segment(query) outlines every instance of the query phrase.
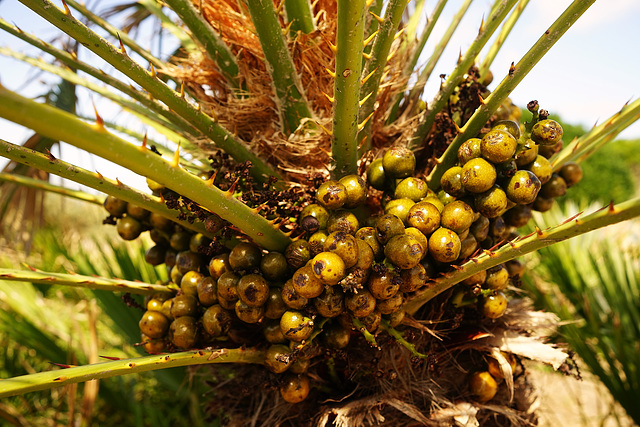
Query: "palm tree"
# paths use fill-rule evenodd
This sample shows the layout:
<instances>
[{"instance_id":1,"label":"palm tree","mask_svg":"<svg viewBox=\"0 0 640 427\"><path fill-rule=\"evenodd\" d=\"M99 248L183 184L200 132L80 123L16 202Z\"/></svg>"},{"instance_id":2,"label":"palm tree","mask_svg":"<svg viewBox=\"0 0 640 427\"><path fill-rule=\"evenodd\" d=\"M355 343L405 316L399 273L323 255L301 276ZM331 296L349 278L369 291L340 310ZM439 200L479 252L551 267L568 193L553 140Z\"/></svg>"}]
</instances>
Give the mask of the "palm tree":
<instances>
[{"instance_id":1,"label":"palm tree","mask_svg":"<svg viewBox=\"0 0 640 427\"><path fill-rule=\"evenodd\" d=\"M117 223L119 233L129 241L148 229L157 245L146 261L171 266L169 282L157 284L112 278L19 269L0 269L0 279L101 289L149 296L141 325L148 356L43 372L0 382L0 396L12 395L95 379L180 366L228 363L237 388L222 390L210 413L222 409L241 422L251 419L277 424L285 419L357 424L382 418L428 423L463 416L486 420L532 421L520 392L528 387L514 356L535 358L559 367L566 354L541 343L534 319L550 321L551 316L533 316L526 304L513 299L507 312L503 287L519 283L516 257L639 214L640 202L633 199L522 237L507 234L535 209L543 210L575 180L569 170L636 120L640 102L632 102L581 138L562 144L562 128L532 101L520 126L521 112L507 97L593 1L574 1L490 92L491 63L525 6L526 0L496 0L471 44L428 105L420 100L434 66L471 1L464 2L416 80L413 76L425 45L447 1L439 0L423 29L417 27L426 2L359 0L207 1L167 0L165 4L147 0L136 3L138 22L152 14L181 46L170 58L160 58L76 0L67 0L59 7L48 0L20 0L28 8L114 68L111 74L0 19L2 29L56 58L50 62L3 48L3 53L18 58L118 104L151 131L139 133L103 119L99 111L71 113L0 87L0 116L55 141L63 141L145 176L154 194L149 195L45 153L0 140L0 153L9 159L69 179L107 194L108 223ZM437 214L436 231L422 229L408 218L414 204ZM460 178L466 159L494 176L473 184ZM254 294L267 295L281 306L274 316L264 312L265 299L253 305ZM336 233L355 248L355 258L331 245ZM205 303L195 284L217 288L216 303ZM71 191L18 177L18 182L76 197ZM261 264L265 259L286 259L276 273ZM311 284L307 304L283 300L286 291L297 302ZM372 283L383 281L396 291L385 294ZM485 59L478 56L497 31L497 35ZM460 148L483 147L463 160ZM453 257L437 241L458 246ZM491 153L491 140L510 147ZM275 320L281 337L269 338ZM250 411L233 409L237 402L250 406ZM341 273L329 276L327 264ZM265 407L266 395L276 403ZM369 186L361 178L366 170Z\"/></svg>"}]
</instances>

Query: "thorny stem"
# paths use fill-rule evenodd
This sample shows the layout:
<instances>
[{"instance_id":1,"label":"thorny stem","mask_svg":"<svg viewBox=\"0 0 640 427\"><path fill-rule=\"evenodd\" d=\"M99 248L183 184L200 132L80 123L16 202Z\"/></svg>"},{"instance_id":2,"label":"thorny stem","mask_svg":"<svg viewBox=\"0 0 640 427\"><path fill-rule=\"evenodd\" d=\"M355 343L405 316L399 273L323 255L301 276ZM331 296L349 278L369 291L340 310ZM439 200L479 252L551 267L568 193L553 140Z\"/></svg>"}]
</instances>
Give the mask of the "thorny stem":
<instances>
[{"instance_id":1,"label":"thorny stem","mask_svg":"<svg viewBox=\"0 0 640 427\"><path fill-rule=\"evenodd\" d=\"M411 90L406 103L407 107L414 111L416 110L416 104L425 87L427 81L454 33L458 27L460 22L466 13L473 0L465 0L456 14L453 16L449 26L434 49L427 63L421 72L416 83ZM389 124L396 120L398 116L401 102L404 94L401 91L396 97L396 99L391 108L387 122ZM428 36L436 22L433 19L427 26L421 37L420 43L426 43ZM422 51L416 50L411 62L417 62ZM406 77L413 72L414 68L405 68Z\"/></svg>"},{"instance_id":2,"label":"thorny stem","mask_svg":"<svg viewBox=\"0 0 640 427\"><path fill-rule=\"evenodd\" d=\"M367 61L362 74L367 80L360 89L361 97L368 97L360 109L358 120L362 123L373 112L380 84L388 58L391 46L396 34L402 16L407 4L406 0L391 0L387 6L384 21L380 24L379 31L373 42L371 50L371 59ZM362 142L361 153L369 150L371 146L371 120L369 120L359 132L357 136L357 141Z\"/></svg>"},{"instance_id":3,"label":"thorny stem","mask_svg":"<svg viewBox=\"0 0 640 427\"><path fill-rule=\"evenodd\" d=\"M129 85L114 77L79 60L73 55L20 30L0 18L0 29L5 31L36 47L40 51L48 53L72 69L84 72L131 97L144 106L166 118L173 125L192 135L200 135L200 132L193 128L189 123L160 103L139 92ZM17 59L27 56L20 54L16 54L21 56Z\"/></svg>"},{"instance_id":4,"label":"thorny stem","mask_svg":"<svg viewBox=\"0 0 640 427\"><path fill-rule=\"evenodd\" d=\"M294 32L300 31L306 34L313 32L316 28L314 20L312 8L309 0L284 0L284 5L288 22L291 22L291 31Z\"/></svg>"},{"instance_id":5,"label":"thorny stem","mask_svg":"<svg viewBox=\"0 0 640 427\"><path fill-rule=\"evenodd\" d=\"M140 93L129 87L121 83L116 88L122 91L144 105L143 106L108 89L89 80L82 77L77 73L69 69L60 67L49 63L39 58L33 58L6 48L0 47L0 54L12 57L39 68L47 72L54 74L75 85L82 86L141 116L143 116L159 125L167 128L185 138L190 134L194 136L200 135L200 132L195 129L186 121L155 102L150 100Z\"/></svg>"},{"instance_id":6,"label":"thorny stem","mask_svg":"<svg viewBox=\"0 0 640 427\"><path fill-rule=\"evenodd\" d=\"M478 68L480 81L484 81L490 71L490 66L503 45L506 39L512 30L514 26L522 14L529 1L530 0L520 0L511 14L504 23L494 42L490 48L483 62Z\"/></svg>"},{"instance_id":7,"label":"thorny stem","mask_svg":"<svg viewBox=\"0 0 640 427\"><path fill-rule=\"evenodd\" d=\"M196 203L235 225L258 244L269 250L283 251L291 241L287 235L273 226L270 222L227 192L222 191L198 177L180 168L178 164L168 162L144 146L135 146L108 132L99 120L96 125L90 125L80 120L74 115L47 105L39 104L0 87L0 116L34 130L39 133L56 140L61 140L118 164L142 176L148 177Z\"/></svg>"},{"instance_id":8,"label":"thorny stem","mask_svg":"<svg viewBox=\"0 0 640 427\"><path fill-rule=\"evenodd\" d=\"M12 182L26 187L49 192L59 194L68 197L99 205L103 205L104 197L91 194L82 191L74 190L60 186L54 185L39 179L35 179L20 175L4 173L0 173L0 181Z\"/></svg>"},{"instance_id":9,"label":"thorny stem","mask_svg":"<svg viewBox=\"0 0 640 427\"><path fill-rule=\"evenodd\" d=\"M457 86L461 83L464 77L482 49L517 0L498 0L495 9L484 24L475 40L470 46L465 54L461 57L452 73L450 74L445 83L434 100L429 104L427 113L414 134L408 145L409 149L416 150L422 144L426 136L431 129L435 120L436 115L445 107Z\"/></svg>"},{"instance_id":10,"label":"thorny stem","mask_svg":"<svg viewBox=\"0 0 640 427\"><path fill-rule=\"evenodd\" d=\"M12 396L29 392L48 389L91 380L182 366L222 363L237 363L262 364L264 359L263 351L241 348L237 349L198 350L167 354L146 356L137 358L118 360L27 375L0 380L0 397Z\"/></svg>"},{"instance_id":11,"label":"thorny stem","mask_svg":"<svg viewBox=\"0 0 640 427\"><path fill-rule=\"evenodd\" d=\"M239 161L251 161L253 165L252 172L256 179L264 181L270 176L281 177L273 168L251 152L247 146L222 127L213 119L192 105L183 97L157 78L154 73L149 73L138 64L123 51L115 47L88 28L72 16L67 14L48 0L19 0L25 5L99 56L128 77L144 88L154 97L165 103L168 107L190 123L232 157Z\"/></svg>"},{"instance_id":12,"label":"thorny stem","mask_svg":"<svg viewBox=\"0 0 640 427\"><path fill-rule=\"evenodd\" d=\"M428 177L429 188L436 190L440 185L440 180L444 172L457 162L457 150L463 142L475 136L513 90L557 41L596 0L575 0L565 11L549 28L515 66L483 103L461 129L461 131L451 143Z\"/></svg>"},{"instance_id":13,"label":"thorny stem","mask_svg":"<svg viewBox=\"0 0 640 427\"><path fill-rule=\"evenodd\" d=\"M94 13L83 5L73 0L64 0L68 5L80 12L82 16L100 27L116 39L120 39L124 45L158 68L162 68L164 64L163 61L153 56L148 49L141 47L134 39L130 37L124 32L115 27L107 21Z\"/></svg>"},{"instance_id":14,"label":"thorny stem","mask_svg":"<svg viewBox=\"0 0 640 427\"><path fill-rule=\"evenodd\" d=\"M414 315L420 307L441 293L463 280L477 273L525 254L536 251L542 248L593 230L640 216L640 197L616 205L610 204L591 214L584 217L577 216L566 220L562 224L543 230L537 230L531 234L512 241L493 251L485 250L479 255L471 259L451 272L431 282L422 290L417 292L415 296L405 304L405 310L410 315Z\"/></svg>"},{"instance_id":15,"label":"thorny stem","mask_svg":"<svg viewBox=\"0 0 640 427\"><path fill-rule=\"evenodd\" d=\"M338 9L336 45L337 50L336 55L333 112L332 156L335 161L335 168L332 173L333 179L338 179L346 175L357 173L358 148L359 141L357 139L359 127L358 118L362 69L362 61L365 21L364 13L366 0L338 0Z\"/></svg>"},{"instance_id":16,"label":"thorny stem","mask_svg":"<svg viewBox=\"0 0 640 427\"><path fill-rule=\"evenodd\" d=\"M272 0L247 0L245 3L248 8L265 56L266 64L272 79L274 89L283 124L282 128L287 135L294 133L304 120L312 117L311 110L304 95L304 92L289 50Z\"/></svg>"},{"instance_id":17,"label":"thorny stem","mask_svg":"<svg viewBox=\"0 0 640 427\"><path fill-rule=\"evenodd\" d=\"M212 237L201 222L195 222L191 223L187 220L178 219L178 212L169 208L157 197L140 192L125 185L120 182L109 179L96 172L91 172L63 161L0 139L0 155L16 162L51 173L113 196L132 204L142 207L151 212L158 214L171 220L190 230Z\"/></svg>"},{"instance_id":18,"label":"thorny stem","mask_svg":"<svg viewBox=\"0 0 640 427\"><path fill-rule=\"evenodd\" d=\"M590 153L595 152L598 148L611 140L627 127L640 119L640 98L626 105L618 112L610 117L603 123L593 128L586 134L576 139L569 144L559 153L551 158L551 161L554 171L558 170L567 162L584 160Z\"/></svg>"},{"instance_id":19,"label":"thorny stem","mask_svg":"<svg viewBox=\"0 0 640 427\"><path fill-rule=\"evenodd\" d=\"M239 89L240 85L238 77L239 72L239 68L235 57L218 34L189 0L165 0L170 7L180 18L190 30L192 35L206 52L209 58L215 62L231 88Z\"/></svg>"},{"instance_id":20,"label":"thorny stem","mask_svg":"<svg viewBox=\"0 0 640 427\"><path fill-rule=\"evenodd\" d=\"M124 292L145 295L151 295L155 293L160 293L175 294L175 291L163 285L151 284L126 280L84 275L47 272L35 269L27 270L0 268L0 280L36 283L50 285L60 285L90 289L94 289L105 290L115 292Z\"/></svg>"}]
</instances>

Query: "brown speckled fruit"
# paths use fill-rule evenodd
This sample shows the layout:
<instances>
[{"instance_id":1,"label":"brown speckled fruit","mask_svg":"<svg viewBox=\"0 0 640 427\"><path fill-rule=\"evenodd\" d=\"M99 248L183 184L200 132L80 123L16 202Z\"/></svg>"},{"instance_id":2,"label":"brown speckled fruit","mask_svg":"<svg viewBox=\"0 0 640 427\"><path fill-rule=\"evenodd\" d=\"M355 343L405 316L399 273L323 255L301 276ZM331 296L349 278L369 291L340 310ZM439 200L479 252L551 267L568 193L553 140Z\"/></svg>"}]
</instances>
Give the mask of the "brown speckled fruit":
<instances>
[{"instance_id":1,"label":"brown speckled fruit","mask_svg":"<svg viewBox=\"0 0 640 427\"><path fill-rule=\"evenodd\" d=\"M441 214L441 226L449 229L457 233L461 233L463 231L468 229L474 221L475 217L475 214L472 208L466 203L457 199L445 206Z\"/></svg>"},{"instance_id":2,"label":"brown speckled fruit","mask_svg":"<svg viewBox=\"0 0 640 427\"><path fill-rule=\"evenodd\" d=\"M293 288L297 294L305 298L314 298L321 294L324 288L324 284L314 273L312 265L308 264L303 267L299 268L294 274L292 278Z\"/></svg>"},{"instance_id":3,"label":"brown speckled fruit","mask_svg":"<svg viewBox=\"0 0 640 427\"><path fill-rule=\"evenodd\" d=\"M508 300L504 293L498 291L498 292L487 296L480 301L480 310L482 314L486 317L491 319L495 319L501 317L505 313L508 304Z\"/></svg>"},{"instance_id":4,"label":"brown speckled fruit","mask_svg":"<svg viewBox=\"0 0 640 427\"><path fill-rule=\"evenodd\" d=\"M414 227L421 231L426 236L428 236L440 226L441 214L437 207L431 203L426 201L422 201L412 206L407 215L407 223L412 227Z\"/></svg>"},{"instance_id":5,"label":"brown speckled fruit","mask_svg":"<svg viewBox=\"0 0 640 427\"><path fill-rule=\"evenodd\" d=\"M269 287L265 279L261 275L255 274L249 274L241 277L237 285L238 294L241 300L250 307L259 307L265 304L269 295Z\"/></svg>"},{"instance_id":6,"label":"brown speckled fruit","mask_svg":"<svg viewBox=\"0 0 640 427\"><path fill-rule=\"evenodd\" d=\"M295 311L287 311L281 316L280 325L282 332L286 338L292 341L300 342L307 339L312 334L314 327L314 323L312 319L303 315L301 312Z\"/></svg>"},{"instance_id":7,"label":"brown speckled fruit","mask_svg":"<svg viewBox=\"0 0 640 427\"><path fill-rule=\"evenodd\" d=\"M443 227L441 227L434 232L429 238L429 253L436 261L448 263L455 261L459 256L461 248L461 242L458 235L453 231Z\"/></svg>"},{"instance_id":8,"label":"brown speckled fruit","mask_svg":"<svg viewBox=\"0 0 640 427\"><path fill-rule=\"evenodd\" d=\"M347 191L344 185L336 181L329 180L320 185L316 194L316 201L326 209L337 209L345 205L347 201Z\"/></svg>"},{"instance_id":9,"label":"brown speckled fruit","mask_svg":"<svg viewBox=\"0 0 640 427\"><path fill-rule=\"evenodd\" d=\"M461 175L461 182L465 190L472 193L481 193L490 189L494 185L497 176L495 167L485 159L481 158L470 159L462 168Z\"/></svg>"},{"instance_id":10,"label":"brown speckled fruit","mask_svg":"<svg viewBox=\"0 0 640 427\"><path fill-rule=\"evenodd\" d=\"M384 253L387 258L395 265L402 269L410 269L419 263L425 253L426 248L414 237L407 234L403 234L392 237L385 246Z\"/></svg>"},{"instance_id":11,"label":"brown speckled fruit","mask_svg":"<svg viewBox=\"0 0 640 427\"><path fill-rule=\"evenodd\" d=\"M386 176L393 178L404 178L413 175L415 169L416 161L415 157L412 151L402 146L396 146L387 150L383 156L382 162Z\"/></svg>"},{"instance_id":12,"label":"brown speckled fruit","mask_svg":"<svg viewBox=\"0 0 640 427\"><path fill-rule=\"evenodd\" d=\"M533 202L540 191L541 185L540 181L532 172L525 170L518 170L509 181L505 192L508 198L512 201L518 204L528 204Z\"/></svg>"},{"instance_id":13,"label":"brown speckled fruit","mask_svg":"<svg viewBox=\"0 0 640 427\"><path fill-rule=\"evenodd\" d=\"M334 285L338 283L345 275L345 265L343 260L338 254L331 252L321 252L312 259L311 264L311 269L313 273L323 284ZM294 284L295 282L295 274L294 276Z\"/></svg>"},{"instance_id":14,"label":"brown speckled fruit","mask_svg":"<svg viewBox=\"0 0 640 427\"><path fill-rule=\"evenodd\" d=\"M492 130L485 135L482 139L481 144L482 157L493 163L502 163L511 159L516 151L517 145L517 141L510 133L500 130Z\"/></svg>"}]
</instances>

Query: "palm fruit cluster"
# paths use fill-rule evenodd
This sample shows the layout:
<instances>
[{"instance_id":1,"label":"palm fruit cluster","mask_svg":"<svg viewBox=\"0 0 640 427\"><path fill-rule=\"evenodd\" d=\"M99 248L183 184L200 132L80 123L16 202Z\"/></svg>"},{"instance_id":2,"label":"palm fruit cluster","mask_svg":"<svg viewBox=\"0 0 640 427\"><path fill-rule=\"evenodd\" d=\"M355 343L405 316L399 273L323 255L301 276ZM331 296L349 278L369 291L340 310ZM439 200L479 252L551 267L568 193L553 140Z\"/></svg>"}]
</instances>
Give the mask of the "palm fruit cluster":
<instances>
[{"instance_id":1,"label":"palm fruit cluster","mask_svg":"<svg viewBox=\"0 0 640 427\"><path fill-rule=\"evenodd\" d=\"M318 184L314 201L297 194L294 198L297 237L283 253L266 251L251 242L225 239L227 246L184 228L170 220L109 196L104 205L123 240L134 240L146 229L156 244L145 253L147 262L155 266L165 264L170 278L168 285L177 291L172 299L165 294L148 297L139 323L144 349L151 353L226 345L256 345L265 347L265 365L272 373L283 374L278 381L283 399L294 404L305 399L310 390L309 378L305 373L315 357L324 352L347 349L354 333L374 336L383 328L398 328L405 316L404 303L438 277L481 250L495 248L517 235L515 230L529 222L532 209L542 210L580 178L579 165L567 164L555 175L545 154L552 154L562 138L562 127L542 114L523 129L515 120L498 120L484 136L463 142L458 152L458 163L443 173L438 194L431 190L426 181L416 176L416 159L412 151L402 147L392 147L368 166L365 177L350 175ZM525 269L519 261L513 260L469 277L459 284L449 301L453 308L477 307L476 316L494 320L504 314L508 302L505 291L509 285L517 285ZM484 403L496 394L500 371L488 363L488 370L476 372L469 379L471 394ZM227 224L217 216L191 210L192 215L204 221L206 229L214 235L230 231ZM172 201L172 194L150 182L150 187ZM236 180L230 191L237 191Z\"/></svg>"}]
</instances>

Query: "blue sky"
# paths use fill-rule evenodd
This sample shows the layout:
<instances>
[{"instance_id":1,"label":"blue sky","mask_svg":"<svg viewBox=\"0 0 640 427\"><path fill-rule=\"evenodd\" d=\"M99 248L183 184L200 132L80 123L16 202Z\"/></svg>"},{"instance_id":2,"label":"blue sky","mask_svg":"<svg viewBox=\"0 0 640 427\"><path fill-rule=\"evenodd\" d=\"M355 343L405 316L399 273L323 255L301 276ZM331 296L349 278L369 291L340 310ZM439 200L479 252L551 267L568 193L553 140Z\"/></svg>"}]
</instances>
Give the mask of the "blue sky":
<instances>
[{"instance_id":1,"label":"blue sky","mask_svg":"<svg viewBox=\"0 0 640 427\"><path fill-rule=\"evenodd\" d=\"M532 99L538 99L542 108L559 115L567 122L588 127L605 120L630 100L640 97L640 24L640 0L598 0L547 54L510 96L517 105L523 106ZM517 62L538 38L571 2L567 0L531 0L521 18L491 67L495 77L492 89L506 74L512 61ZM464 52L475 37L483 15L487 16L492 0L475 0L453 37L449 47L437 65L426 89L426 101L435 95L439 84L438 75L452 71L460 51ZM0 82L9 88L32 96L45 90L40 80L56 81L44 75L38 75L17 61L0 56ZM10 0L0 2L0 17L16 24L27 32L34 33L47 40L58 33L51 26L18 2ZM458 11L461 0L449 0L425 50L429 52L445 30L451 16ZM21 141L30 133L2 120L0 124L0 138L15 142ZM20 50L27 50L24 44L0 32L0 45ZM640 138L640 124L635 124L621 134L621 138ZM118 114L116 106L101 106L101 114L107 117ZM97 5L101 11L107 4L120 3L124 0L102 0ZM124 172L115 170L107 174L113 178L123 176ZM436 1L426 0L426 10L430 12ZM79 108L90 107L90 103Z\"/></svg>"}]
</instances>

